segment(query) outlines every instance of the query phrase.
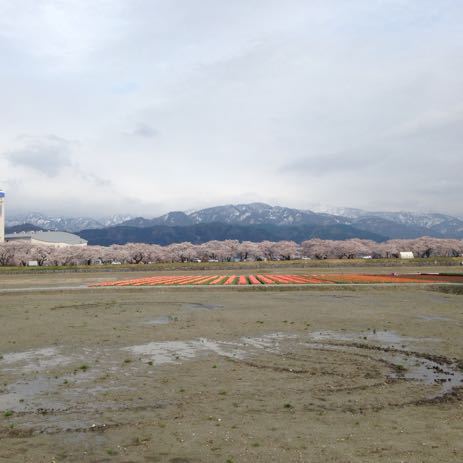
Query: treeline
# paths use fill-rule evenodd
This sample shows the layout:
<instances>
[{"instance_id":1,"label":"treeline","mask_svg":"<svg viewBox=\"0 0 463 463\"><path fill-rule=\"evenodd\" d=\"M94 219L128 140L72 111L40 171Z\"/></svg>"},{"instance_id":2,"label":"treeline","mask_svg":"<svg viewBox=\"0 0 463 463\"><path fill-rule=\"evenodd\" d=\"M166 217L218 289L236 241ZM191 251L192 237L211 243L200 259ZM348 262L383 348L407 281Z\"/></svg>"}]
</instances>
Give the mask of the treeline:
<instances>
[{"instance_id":1,"label":"treeline","mask_svg":"<svg viewBox=\"0 0 463 463\"><path fill-rule=\"evenodd\" d=\"M386 241L386 237L372 231L362 230L346 224L312 224L286 225L264 224L243 225L215 222L181 226L156 225L150 227L118 226L99 229L81 230L78 235L87 240L90 245L110 246L114 244L141 243L165 246L172 244L186 242L197 244L206 244L211 241L235 241L244 242L248 241L257 242L269 241L276 242L288 240L300 243L307 239L318 238L332 240L344 240L357 238L381 242Z\"/></svg>"},{"instance_id":2,"label":"treeline","mask_svg":"<svg viewBox=\"0 0 463 463\"><path fill-rule=\"evenodd\" d=\"M74 246L58 248L51 246L40 246L16 242L0 244L0 266L26 266L31 261L35 261L40 266L90 265L109 263L138 264L180 262L211 262L282 260L291 260L305 258L317 259L390 258L398 258L401 251L412 251L415 257L423 258L437 256L457 257L463 254L463 240L458 240L423 237L410 240L392 240L381 243L368 240L354 239L340 241L332 240L310 239L298 244L293 241L263 241L259 243L248 241L240 242L236 240L212 241L196 245L189 242L173 244L166 246L132 243L123 245L78 247Z\"/></svg>"}]
</instances>

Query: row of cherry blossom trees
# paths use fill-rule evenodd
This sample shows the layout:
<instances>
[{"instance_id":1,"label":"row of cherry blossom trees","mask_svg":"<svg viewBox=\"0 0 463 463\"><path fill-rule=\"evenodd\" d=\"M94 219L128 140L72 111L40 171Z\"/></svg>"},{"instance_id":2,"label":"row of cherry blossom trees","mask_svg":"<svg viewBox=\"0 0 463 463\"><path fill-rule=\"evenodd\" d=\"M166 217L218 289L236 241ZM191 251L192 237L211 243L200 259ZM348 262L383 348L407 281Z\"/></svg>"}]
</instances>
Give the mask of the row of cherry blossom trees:
<instances>
[{"instance_id":1,"label":"row of cherry blossom trees","mask_svg":"<svg viewBox=\"0 0 463 463\"><path fill-rule=\"evenodd\" d=\"M287 260L304 258L321 259L350 259L362 257L381 258L398 258L401 251L411 251L418 258L441 256L461 256L463 252L463 240L423 237L418 239L406 240L398 239L380 243L368 240L352 239L343 241L312 239L298 244L292 241L271 242L267 241L256 243L248 241L240 242L236 240L212 241L197 245L187 242L163 246L138 243L131 243L123 245L54 248L50 246L40 246L15 242L0 244L0 266L16 265L25 266L31 261L36 261L39 266L86 265L109 263L121 263L142 264L162 262L175 262L216 261L223 262L235 260L244 261L267 260Z\"/></svg>"}]
</instances>

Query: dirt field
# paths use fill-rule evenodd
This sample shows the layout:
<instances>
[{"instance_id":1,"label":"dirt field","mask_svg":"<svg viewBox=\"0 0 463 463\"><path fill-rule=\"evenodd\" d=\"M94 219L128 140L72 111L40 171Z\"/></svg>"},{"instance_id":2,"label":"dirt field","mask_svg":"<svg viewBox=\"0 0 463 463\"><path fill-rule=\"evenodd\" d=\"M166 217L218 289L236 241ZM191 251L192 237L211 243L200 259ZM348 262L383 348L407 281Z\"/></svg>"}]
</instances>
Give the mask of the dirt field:
<instances>
[{"instance_id":1,"label":"dirt field","mask_svg":"<svg viewBox=\"0 0 463 463\"><path fill-rule=\"evenodd\" d=\"M234 288L78 288L95 282L132 276L119 273L0 275L0 462L226 462L461 462L463 458L463 295L445 293L424 286L307 288L303 290L246 291ZM33 288L70 288L52 291Z\"/></svg>"}]
</instances>

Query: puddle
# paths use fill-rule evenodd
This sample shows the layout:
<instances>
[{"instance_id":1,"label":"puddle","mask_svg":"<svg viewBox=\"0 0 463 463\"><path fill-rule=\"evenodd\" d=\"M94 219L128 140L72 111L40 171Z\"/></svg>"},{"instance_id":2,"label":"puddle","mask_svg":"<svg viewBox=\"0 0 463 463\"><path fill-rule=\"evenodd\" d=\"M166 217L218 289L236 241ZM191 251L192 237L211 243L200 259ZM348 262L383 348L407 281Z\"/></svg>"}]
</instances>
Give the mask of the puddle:
<instances>
[{"instance_id":1,"label":"puddle","mask_svg":"<svg viewBox=\"0 0 463 463\"><path fill-rule=\"evenodd\" d=\"M201 349L200 341L166 341L164 342L153 342L141 345L133 346L124 348L124 349L133 353L132 354L149 356L151 360L156 364L177 363L181 360L184 360L196 357Z\"/></svg>"},{"instance_id":2,"label":"puddle","mask_svg":"<svg viewBox=\"0 0 463 463\"><path fill-rule=\"evenodd\" d=\"M126 350L138 355L143 355L148 356L153 363L157 365L179 363L182 361L195 358L199 356L214 353L221 356L228 356L235 357L239 355L244 355L245 351L240 350L238 345L232 343L218 342L203 338L202 339L187 341L174 341L154 342L146 344L124 348Z\"/></svg>"},{"instance_id":3,"label":"puddle","mask_svg":"<svg viewBox=\"0 0 463 463\"><path fill-rule=\"evenodd\" d=\"M60 377L52 377L38 376L34 378L20 380L10 384L5 387L0 395L0 410L11 410L15 412L44 410L48 409L59 410L65 410L69 405L69 396L75 396L76 398L78 393L83 392L87 393L86 389L81 391L72 387L95 378L97 372L81 372L78 376L74 375L67 375ZM66 388L60 392L61 397L58 399L58 391L60 387Z\"/></svg>"},{"instance_id":4,"label":"puddle","mask_svg":"<svg viewBox=\"0 0 463 463\"><path fill-rule=\"evenodd\" d=\"M44 399L40 400L40 407L37 407L31 404L32 400L36 399L36 397L48 391L49 392L57 386L59 381L57 380L43 377L39 377L34 379L21 381L8 385L6 389L0 395L0 410L11 410L15 412L32 410L38 408L60 408L56 401Z\"/></svg>"},{"instance_id":5,"label":"puddle","mask_svg":"<svg viewBox=\"0 0 463 463\"><path fill-rule=\"evenodd\" d=\"M439 363L431 360L410 355L395 355L392 359L393 363L399 362L407 369L402 373L391 374L391 377L423 382L424 384L431 385L435 384L439 385L440 389L437 393L428 397L431 399L441 397L455 388L463 385L463 373L454 367L443 363Z\"/></svg>"},{"instance_id":6,"label":"puddle","mask_svg":"<svg viewBox=\"0 0 463 463\"><path fill-rule=\"evenodd\" d=\"M346 345L327 344L319 343L307 343L307 347L313 349L328 350L357 355L365 355L365 351L368 350L370 356L394 366L394 370L390 372L387 378L392 379L400 379L419 382L428 385L439 385L439 390L435 393L429 395L425 398L430 400L442 397L456 388L463 387L463 372L458 369L457 365L448 363L431 360L417 353L398 351L391 351L390 347L373 346L367 345L363 347L357 344L352 346Z\"/></svg>"},{"instance_id":7,"label":"puddle","mask_svg":"<svg viewBox=\"0 0 463 463\"><path fill-rule=\"evenodd\" d=\"M203 310L201 309L208 310L216 310L224 308L224 306L223 305L215 304L192 303L185 303L187 304L182 304L182 308L188 310Z\"/></svg>"},{"instance_id":8,"label":"puddle","mask_svg":"<svg viewBox=\"0 0 463 463\"><path fill-rule=\"evenodd\" d=\"M95 384L95 380L101 377L102 371L97 368L92 368L91 370L74 374L68 374L58 377L39 376L31 378L24 378L6 385L0 392L0 412L10 410L16 413L40 413L47 414L51 412L66 412L77 411L81 413L88 412L101 411L108 408L118 408L120 403L102 399L102 395L112 392L132 391L134 389L121 381L120 369L118 369L118 380L104 385ZM122 376L132 376L128 373Z\"/></svg>"},{"instance_id":9,"label":"puddle","mask_svg":"<svg viewBox=\"0 0 463 463\"><path fill-rule=\"evenodd\" d=\"M161 325L165 325L170 323L173 321L175 321L175 317L169 316L161 316L159 317L154 319L148 320L142 323L144 325L150 325L154 326Z\"/></svg>"},{"instance_id":10,"label":"puddle","mask_svg":"<svg viewBox=\"0 0 463 463\"><path fill-rule=\"evenodd\" d=\"M241 339L243 346L250 346L259 349L265 349L272 352L279 352L279 341L290 339L294 339L298 336L284 333L275 333L259 337L250 338L252 337L246 337Z\"/></svg>"},{"instance_id":11,"label":"puddle","mask_svg":"<svg viewBox=\"0 0 463 463\"><path fill-rule=\"evenodd\" d=\"M73 359L69 357L59 354L58 349L54 347L49 347L22 352L4 354L3 358L0 362L0 366L11 365L11 368L3 368L4 371L13 371L19 369L26 372L31 371L40 371L70 363Z\"/></svg>"},{"instance_id":12,"label":"puddle","mask_svg":"<svg viewBox=\"0 0 463 463\"><path fill-rule=\"evenodd\" d=\"M354 333L354 332L321 331L312 333L309 335L312 339L322 341L328 340L341 341L371 341L384 344L404 344L412 342L429 341L437 341L437 339L429 338L418 338L402 336L394 331L378 330L366 330L368 331Z\"/></svg>"},{"instance_id":13,"label":"puddle","mask_svg":"<svg viewBox=\"0 0 463 463\"><path fill-rule=\"evenodd\" d=\"M57 349L52 347L47 347L49 348L45 348L27 351L22 352L10 353L3 355L3 362L8 363L15 363L17 362L34 360L42 358L48 358L57 355Z\"/></svg>"},{"instance_id":14,"label":"puddle","mask_svg":"<svg viewBox=\"0 0 463 463\"><path fill-rule=\"evenodd\" d=\"M136 355L143 355L148 356L153 363L158 365L170 363L179 363L183 360L192 359L202 355L215 354L221 356L235 358L243 358L246 356L252 355L253 351L265 349L269 351L279 352L278 346L280 340L297 337L281 333L274 333L260 337L245 337L236 342L216 341L205 338L201 338L196 340L182 341L174 341L154 342L141 345L127 347L123 349L131 352Z\"/></svg>"},{"instance_id":15,"label":"puddle","mask_svg":"<svg viewBox=\"0 0 463 463\"><path fill-rule=\"evenodd\" d=\"M83 364L84 361L94 364L99 357L107 356L112 354L111 350L97 352L93 349L83 348L72 356L62 355L57 347L48 347L27 351L4 354L0 364L2 374L10 373L11 377L9 384L5 382L0 392L0 411L10 410L16 412L39 412L43 410L64 410L79 403L82 399L88 398L89 394L98 394L97 390L89 390L87 386L101 374L101 370L95 366L86 371L79 367L73 374L68 371L63 375L57 376L52 375L48 376L42 373L50 374L50 370L60 367L79 362ZM109 358L104 364L116 361ZM34 375L39 372L43 374Z\"/></svg>"},{"instance_id":16,"label":"puddle","mask_svg":"<svg viewBox=\"0 0 463 463\"><path fill-rule=\"evenodd\" d=\"M421 315L416 318L427 321L454 321L451 319L446 317L434 315Z\"/></svg>"}]
</instances>

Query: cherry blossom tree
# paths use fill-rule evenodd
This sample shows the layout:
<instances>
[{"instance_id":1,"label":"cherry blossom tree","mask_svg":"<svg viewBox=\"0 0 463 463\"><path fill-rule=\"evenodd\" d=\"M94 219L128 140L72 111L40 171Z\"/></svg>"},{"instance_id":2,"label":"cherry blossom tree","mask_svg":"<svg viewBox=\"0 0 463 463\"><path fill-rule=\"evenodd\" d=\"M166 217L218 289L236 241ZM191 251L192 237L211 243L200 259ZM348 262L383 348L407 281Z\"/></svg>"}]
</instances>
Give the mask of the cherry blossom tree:
<instances>
[{"instance_id":1,"label":"cherry blossom tree","mask_svg":"<svg viewBox=\"0 0 463 463\"><path fill-rule=\"evenodd\" d=\"M303 256L312 258L321 259L327 259L330 254L330 246L329 241L316 238L302 242L301 246L302 250Z\"/></svg>"},{"instance_id":2,"label":"cherry blossom tree","mask_svg":"<svg viewBox=\"0 0 463 463\"><path fill-rule=\"evenodd\" d=\"M273 243L273 251L274 255L278 258L283 260L287 260L294 259L299 252L300 247L293 241L281 241L279 242Z\"/></svg>"},{"instance_id":3,"label":"cherry blossom tree","mask_svg":"<svg viewBox=\"0 0 463 463\"><path fill-rule=\"evenodd\" d=\"M301 255L318 259L337 258L351 259L368 255L373 257L398 258L401 251L412 251L417 258L440 256L456 257L463 254L463 241L455 239L442 239L430 237L423 237L409 240L397 239L381 243L361 239L335 240L310 239L298 244L292 241L282 241L278 242L264 241L259 243L247 241L240 242L236 240L212 241L198 245L187 242L162 246L153 244L131 243L123 245L78 247L74 246L59 248L22 242L0 243L0 266L14 265L25 266L30 261L37 261L39 266L52 265L87 265L115 262L136 264L158 262L191 262L197 259L204 261L210 260L227 261L237 258L243 261L247 260L280 259L284 260L297 258Z\"/></svg>"},{"instance_id":4,"label":"cherry blossom tree","mask_svg":"<svg viewBox=\"0 0 463 463\"><path fill-rule=\"evenodd\" d=\"M254 260L263 260L265 257L265 251L259 243L252 242L248 241L244 241L238 245L235 251L237 253L232 257L238 257L241 261Z\"/></svg>"}]
</instances>

